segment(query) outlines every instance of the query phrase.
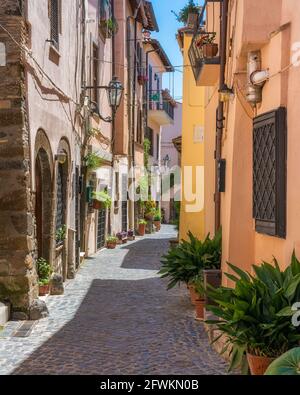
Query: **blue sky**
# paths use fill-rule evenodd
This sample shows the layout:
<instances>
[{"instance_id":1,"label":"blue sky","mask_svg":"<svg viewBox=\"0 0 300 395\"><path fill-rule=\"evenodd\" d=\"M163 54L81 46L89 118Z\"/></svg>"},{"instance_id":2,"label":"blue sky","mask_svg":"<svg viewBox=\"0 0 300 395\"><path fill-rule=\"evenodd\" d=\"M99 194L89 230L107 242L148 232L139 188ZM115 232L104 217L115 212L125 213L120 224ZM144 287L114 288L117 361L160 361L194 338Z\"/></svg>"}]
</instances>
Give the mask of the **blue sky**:
<instances>
[{"instance_id":1,"label":"blue sky","mask_svg":"<svg viewBox=\"0 0 300 395\"><path fill-rule=\"evenodd\" d=\"M152 36L158 39L162 45L173 65L178 66L183 65L183 60L175 36L179 27L184 26L177 21L175 15L170 11L173 10L177 13L187 4L187 0L152 0L160 31L157 33L153 33ZM170 73L170 75L166 74L164 78L164 87L170 89L171 94L175 97L176 100L181 101L182 97L182 68L176 68L174 75ZM200 3L199 0L194 3Z\"/></svg>"}]
</instances>

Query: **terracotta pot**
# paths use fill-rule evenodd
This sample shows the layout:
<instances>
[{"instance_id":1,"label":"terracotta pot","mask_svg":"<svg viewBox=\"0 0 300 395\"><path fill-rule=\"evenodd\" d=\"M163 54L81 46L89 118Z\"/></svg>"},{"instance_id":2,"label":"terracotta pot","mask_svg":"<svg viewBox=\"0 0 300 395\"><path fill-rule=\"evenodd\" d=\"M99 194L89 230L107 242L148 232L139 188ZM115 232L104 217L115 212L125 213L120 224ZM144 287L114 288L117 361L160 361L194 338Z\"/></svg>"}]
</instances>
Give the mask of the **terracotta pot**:
<instances>
[{"instance_id":1,"label":"terracotta pot","mask_svg":"<svg viewBox=\"0 0 300 395\"><path fill-rule=\"evenodd\" d=\"M116 248L116 244L118 243L112 243L108 242L107 244L107 248L110 249L115 249Z\"/></svg>"},{"instance_id":2,"label":"terracotta pot","mask_svg":"<svg viewBox=\"0 0 300 395\"><path fill-rule=\"evenodd\" d=\"M161 222L159 221L154 221L154 224L157 230L159 231L161 228Z\"/></svg>"},{"instance_id":3,"label":"terracotta pot","mask_svg":"<svg viewBox=\"0 0 300 395\"><path fill-rule=\"evenodd\" d=\"M202 47L203 52L203 56L206 58L210 58L215 57L218 53L218 44L214 43L207 43L209 44L204 44Z\"/></svg>"},{"instance_id":4,"label":"terracotta pot","mask_svg":"<svg viewBox=\"0 0 300 395\"><path fill-rule=\"evenodd\" d=\"M97 210L101 210L103 206L102 205L103 203L102 202L97 200L93 200L93 208Z\"/></svg>"},{"instance_id":5,"label":"terracotta pot","mask_svg":"<svg viewBox=\"0 0 300 395\"><path fill-rule=\"evenodd\" d=\"M49 294L50 289L50 285L48 284L46 285L39 285L39 296L44 296L48 294Z\"/></svg>"},{"instance_id":6,"label":"terracotta pot","mask_svg":"<svg viewBox=\"0 0 300 395\"><path fill-rule=\"evenodd\" d=\"M264 374L270 365L275 359L276 358L263 357L252 355L248 353L247 354L247 358L251 374L252 375L264 375Z\"/></svg>"},{"instance_id":7,"label":"terracotta pot","mask_svg":"<svg viewBox=\"0 0 300 395\"><path fill-rule=\"evenodd\" d=\"M145 214L145 219L151 221L153 221L154 215L149 214Z\"/></svg>"},{"instance_id":8,"label":"terracotta pot","mask_svg":"<svg viewBox=\"0 0 300 395\"><path fill-rule=\"evenodd\" d=\"M195 288L194 285L188 285L188 287L190 294L191 302L194 306L196 303L196 301L199 297L196 291L195 292Z\"/></svg>"},{"instance_id":9,"label":"terracotta pot","mask_svg":"<svg viewBox=\"0 0 300 395\"><path fill-rule=\"evenodd\" d=\"M177 247L179 243L179 240L177 239L173 239L169 240L170 247L173 248Z\"/></svg>"},{"instance_id":10,"label":"terracotta pot","mask_svg":"<svg viewBox=\"0 0 300 395\"><path fill-rule=\"evenodd\" d=\"M204 315L205 301L204 299L197 299L196 298L195 303L196 319L198 320L202 320L204 319ZM198 298L200 297L197 294Z\"/></svg>"},{"instance_id":11,"label":"terracotta pot","mask_svg":"<svg viewBox=\"0 0 300 395\"><path fill-rule=\"evenodd\" d=\"M138 232L140 236L144 236L145 235L146 225L144 224L139 224Z\"/></svg>"}]
</instances>

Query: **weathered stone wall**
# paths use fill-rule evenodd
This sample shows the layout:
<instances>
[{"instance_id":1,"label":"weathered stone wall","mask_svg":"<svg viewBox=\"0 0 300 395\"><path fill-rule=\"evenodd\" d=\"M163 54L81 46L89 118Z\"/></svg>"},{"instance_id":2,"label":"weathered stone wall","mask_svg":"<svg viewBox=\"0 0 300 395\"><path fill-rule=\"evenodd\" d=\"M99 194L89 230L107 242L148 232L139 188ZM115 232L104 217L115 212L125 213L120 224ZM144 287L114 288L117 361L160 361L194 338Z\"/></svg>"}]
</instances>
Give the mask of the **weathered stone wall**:
<instances>
[{"instance_id":1,"label":"weathered stone wall","mask_svg":"<svg viewBox=\"0 0 300 395\"><path fill-rule=\"evenodd\" d=\"M29 137L29 128L27 120L26 83L23 65L23 52L19 45L27 43L27 31L25 22L20 11L21 0L2 0L0 6L0 24L6 28L13 37L15 41L0 27L0 42L5 43L6 53L6 66L0 68L0 180L1 184L0 191L0 301L8 301L12 304L13 310L27 312L30 305L37 296L38 292L37 277L34 262L36 254L35 230L31 189Z\"/></svg>"}]
</instances>

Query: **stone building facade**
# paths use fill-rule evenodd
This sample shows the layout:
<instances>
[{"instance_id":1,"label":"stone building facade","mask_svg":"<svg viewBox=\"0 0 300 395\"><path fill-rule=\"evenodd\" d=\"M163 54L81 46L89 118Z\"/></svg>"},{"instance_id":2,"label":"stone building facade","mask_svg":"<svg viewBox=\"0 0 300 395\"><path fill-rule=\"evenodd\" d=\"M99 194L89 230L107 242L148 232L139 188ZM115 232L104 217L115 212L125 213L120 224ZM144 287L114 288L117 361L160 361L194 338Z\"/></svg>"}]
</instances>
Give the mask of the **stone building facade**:
<instances>
[{"instance_id":1,"label":"stone building facade","mask_svg":"<svg viewBox=\"0 0 300 395\"><path fill-rule=\"evenodd\" d=\"M82 64L82 18L84 7L82 2L76 0L76 8L72 3L46 0L38 1L33 0L23 1L11 0L0 3L0 41L4 47L4 61L0 67L1 80L0 89L0 134L1 140L0 151L1 187L0 199L1 203L0 240L0 299L12 304L13 312L22 312L25 319L30 306L38 295L36 260L42 257L52 263L53 271L61 275L64 280L68 277L73 277L77 265L75 248L76 236L75 206L80 197L75 176L80 174L81 160L81 139L82 121L80 112ZM66 227L65 236L58 240L57 233Z\"/></svg>"}]
</instances>

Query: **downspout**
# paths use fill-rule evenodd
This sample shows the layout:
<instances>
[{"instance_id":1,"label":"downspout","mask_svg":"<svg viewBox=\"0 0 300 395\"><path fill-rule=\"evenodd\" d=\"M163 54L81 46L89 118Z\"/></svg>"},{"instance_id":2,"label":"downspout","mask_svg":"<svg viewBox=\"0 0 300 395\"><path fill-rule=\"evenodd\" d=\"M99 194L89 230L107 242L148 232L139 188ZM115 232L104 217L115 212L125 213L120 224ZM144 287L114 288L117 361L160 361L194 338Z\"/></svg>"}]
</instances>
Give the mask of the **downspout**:
<instances>
[{"instance_id":1,"label":"downspout","mask_svg":"<svg viewBox=\"0 0 300 395\"><path fill-rule=\"evenodd\" d=\"M136 63L137 59L136 55L137 35L137 18L139 10L141 9L143 17L143 19L145 18L143 4L143 0L140 0L138 7L137 7L133 16L127 16L127 47L128 71L128 98L127 96L128 104L128 119L129 141L129 145L128 149L129 153L129 169L133 171L132 175L131 190L134 195L135 191L135 182L134 178L135 176L134 172L135 162L135 143L134 139L135 123L135 105L136 83ZM134 53L133 76L132 93L131 90L131 54L130 47L131 43L130 24L130 20L134 20ZM129 199L129 229L135 229L135 222L134 213L135 209L134 204L134 200ZM129 190L129 184L128 187Z\"/></svg>"},{"instance_id":2,"label":"downspout","mask_svg":"<svg viewBox=\"0 0 300 395\"><path fill-rule=\"evenodd\" d=\"M224 103L219 100L219 103L217 111L216 130L216 140L215 163L215 232L217 232L221 226L221 194L219 190L218 173L219 163L222 157L222 141L224 125ZM220 42L220 69L219 86L220 90L221 90L225 82L226 60L227 50L227 33L228 29L227 25L228 19L228 0L223 0L221 9L220 28L221 35Z\"/></svg>"}]
</instances>

